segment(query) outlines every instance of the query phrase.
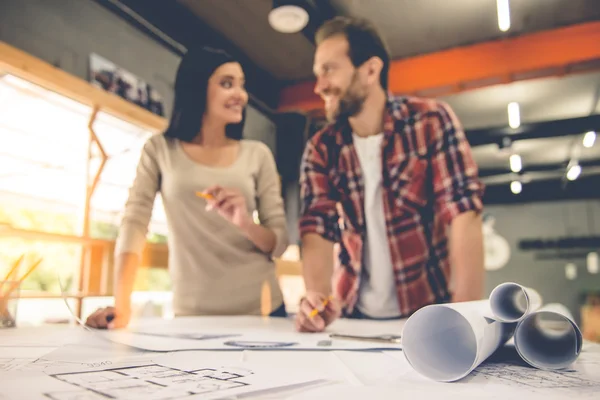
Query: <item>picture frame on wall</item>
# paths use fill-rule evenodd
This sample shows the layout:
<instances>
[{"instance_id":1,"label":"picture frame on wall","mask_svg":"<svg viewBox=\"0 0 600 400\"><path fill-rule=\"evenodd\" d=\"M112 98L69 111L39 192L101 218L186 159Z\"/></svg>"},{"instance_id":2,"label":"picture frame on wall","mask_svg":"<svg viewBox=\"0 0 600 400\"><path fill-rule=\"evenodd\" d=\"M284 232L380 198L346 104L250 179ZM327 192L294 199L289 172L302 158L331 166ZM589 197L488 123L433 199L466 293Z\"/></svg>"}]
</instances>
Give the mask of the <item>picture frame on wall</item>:
<instances>
[{"instance_id":1,"label":"picture frame on wall","mask_svg":"<svg viewBox=\"0 0 600 400\"><path fill-rule=\"evenodd\" d=\"M130 102L148 110L154 114L164 117L164 106L161 95L149 84L132 73L122 68L111 61L95 53L91 53L89 61L89 81L95 86L119 96Z\"/></svg>"}]
</instances>

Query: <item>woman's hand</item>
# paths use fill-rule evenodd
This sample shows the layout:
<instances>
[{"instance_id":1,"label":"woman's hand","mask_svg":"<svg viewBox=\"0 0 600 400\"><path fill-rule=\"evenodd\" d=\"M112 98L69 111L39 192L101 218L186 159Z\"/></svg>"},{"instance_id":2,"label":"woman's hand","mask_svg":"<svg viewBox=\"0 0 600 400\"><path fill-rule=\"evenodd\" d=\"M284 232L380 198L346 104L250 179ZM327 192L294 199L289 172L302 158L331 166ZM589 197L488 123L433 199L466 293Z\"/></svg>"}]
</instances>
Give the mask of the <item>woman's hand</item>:
<instances>
[{"instance_id":1,"label":"woman's hand","mask_svg":"<svg viewBox=\"0 0 600 400\"><path fill-rule=\"evenodd\" d=\"M245 231L253 224L253 221L247 210L246 202L245 199L238 189L224 188L220 186L211 186L203 192L207 195L207 210L215 210L223 217L230 222Z\"/></svg>"},{"instance_id":2,"label":"woman's hand","mask_svg":"<svg viewBox=\"0 0 600 400\"><path fill-rule=\"evenodd\" d=\"M128 325L131 317L131 311L124 308L118 310L113 307L107 307L105 308L101 308L97 310L88 317L86 321L86 325L92 328L101 329L117 329L125 327Z\"/></svg>"}]
</instances>

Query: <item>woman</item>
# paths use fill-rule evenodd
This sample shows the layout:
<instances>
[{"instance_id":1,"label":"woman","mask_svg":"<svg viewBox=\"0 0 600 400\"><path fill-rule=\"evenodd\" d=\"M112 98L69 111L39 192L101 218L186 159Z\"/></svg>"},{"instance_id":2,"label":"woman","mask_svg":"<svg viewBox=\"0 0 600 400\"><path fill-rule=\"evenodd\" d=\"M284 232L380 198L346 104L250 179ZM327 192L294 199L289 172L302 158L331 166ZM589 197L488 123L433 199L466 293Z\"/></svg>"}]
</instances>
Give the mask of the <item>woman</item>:
<instances>
[{"instance_id":1,"label":"woman","mask_svg":"<svg viewBox=\"0 0 600 400\"><path fill-rule=\"evenodd\" d=\"M168 225L169 264L173 285L173 304L175 315L261 315L261 293L265 283L269 285L274 316L286 316L285 309L272 258L280 256L287 247L288 238L279 178L273 156L268 147L260 142L241 139L248 95L244 87L244 74L240 64L224 52L205 48L188 52L181 61L175 83L175 102L170 124L164 135L157 135L146 141L137 169L137 175L131 188L115 250L116 285L115 292L115 306L98 310L87 318L87 325L98 328L119 328L127 325L131 315L130 298L144 243L156 193L161 192ZM252 212L258 210L260 225L253 223Z\"/></svg>"}]
</instances>

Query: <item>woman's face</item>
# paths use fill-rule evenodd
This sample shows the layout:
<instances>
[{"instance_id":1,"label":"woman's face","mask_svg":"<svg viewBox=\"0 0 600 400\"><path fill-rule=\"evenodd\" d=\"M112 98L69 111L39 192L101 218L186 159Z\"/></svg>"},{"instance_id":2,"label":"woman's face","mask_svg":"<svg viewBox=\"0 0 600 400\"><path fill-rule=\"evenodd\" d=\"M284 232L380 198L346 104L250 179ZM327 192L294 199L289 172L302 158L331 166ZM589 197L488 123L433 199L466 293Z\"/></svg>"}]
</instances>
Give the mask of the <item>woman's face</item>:
<instances>
[{"instance_id":1,"label":"woman's face","mask_svg":"<svg viewBox=\"0 0 600 400\"><path fill-rule=\"evenodd\" d=\"M245 79L243 71L240 64L236 62L231 62L220 65L214 72L209 79L208 85L206 113L211 119L223 121L226 124L242 122L242 112L248 101L248 95L245 89Z\"/></svg>"}]
</instances>

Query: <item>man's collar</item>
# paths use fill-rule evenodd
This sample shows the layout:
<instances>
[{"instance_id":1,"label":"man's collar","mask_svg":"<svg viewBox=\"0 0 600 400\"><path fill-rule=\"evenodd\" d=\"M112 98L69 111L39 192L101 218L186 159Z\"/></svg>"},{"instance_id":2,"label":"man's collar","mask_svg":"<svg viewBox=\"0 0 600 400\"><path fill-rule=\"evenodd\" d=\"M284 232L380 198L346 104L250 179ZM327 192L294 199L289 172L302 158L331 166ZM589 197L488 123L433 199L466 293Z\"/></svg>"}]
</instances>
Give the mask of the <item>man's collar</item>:
<instances>
[{"instance_id":1,"label":"man's collar","mask_svg":"<svg viewBox=\"0 0 600 400\"><path fill-rule=\"evenodd\" d=\"M396 123L408 117L408 111L403 97L396 96L391 92L387 90L386 97L386 103L384 108L383 123L384 133L386 137L394 134L397 126ZM335 121L331 126L335 132L340 132L341 134L342 141L346 144L352 143L352 136L351 134L352 130L347 119Z\"/></svg>"},{"instance_id":2,"label":"man's collar","mask_svg":"<svg viewBox=\"0 0 600 400\"><path fill-rule=\"evenodd\" d=\"M408 111L402 98L394 95L389 91L387 93L386 106L384 111L383 120L383 126L386 136L390 135L394 133L396 129L396 123L404 119L408 116Z\"/></svg>"}]
</instances>

